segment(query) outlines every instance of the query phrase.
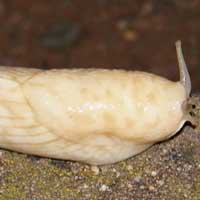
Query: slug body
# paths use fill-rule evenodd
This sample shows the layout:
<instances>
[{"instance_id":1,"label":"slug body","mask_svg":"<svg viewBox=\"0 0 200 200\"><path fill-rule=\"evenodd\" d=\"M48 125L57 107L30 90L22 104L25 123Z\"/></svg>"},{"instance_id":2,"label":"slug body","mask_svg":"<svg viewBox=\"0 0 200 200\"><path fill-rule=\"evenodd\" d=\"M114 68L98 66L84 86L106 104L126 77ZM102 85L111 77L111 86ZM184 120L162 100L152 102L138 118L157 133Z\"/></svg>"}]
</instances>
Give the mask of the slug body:
<instances>
[{"instance_id":1,"label":"slug body","mask_svg":"<svg viewBox=\"0 0 200 200\"><path fill-rule=\"evenodd\" d=\"M30 154L61 159L75 160L97 165L113 163L127 158L139 153L155 143L166 139L175 134L182 126L187 119L184 107L184 103L187 99L190 92L188 84L188 75L184 76L183 72L181 82L173 82L164 78L151 74L143 72L118 70L84 69L79 69L69 70L65 69L55 70L45 70L7 67L0 67L0 147ZM187 70L181 65L180 72Z\"/></svg>"}]
</instances>

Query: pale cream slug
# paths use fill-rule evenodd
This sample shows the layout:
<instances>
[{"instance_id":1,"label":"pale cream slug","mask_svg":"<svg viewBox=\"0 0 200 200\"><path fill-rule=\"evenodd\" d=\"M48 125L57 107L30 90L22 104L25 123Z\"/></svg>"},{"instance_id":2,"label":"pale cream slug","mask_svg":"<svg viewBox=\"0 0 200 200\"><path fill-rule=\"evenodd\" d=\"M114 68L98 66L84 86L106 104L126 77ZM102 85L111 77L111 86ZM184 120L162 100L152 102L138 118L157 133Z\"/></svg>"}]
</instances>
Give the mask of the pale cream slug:
<instances>
[{"instance_id":1,"label":"pale cream slug","mask_svg":"<svg viewBox=\"0 0 200 200\"><path fill-rule=\"evenodd\" d=\"M183 125L187 119L187 113L184 105L190 94L191 87L190 78L183 57L180 42L176 42L176 46L179 64L180 78L180 82L174 82L153 74L137 71L94 69L59 69L43 70L26 68L0 67L0 147L25 153L54 158L79 161L96 165L113 163L130 157L143 151L156 142L164 140L175 134Z\"/></svg>"}]
</instances>

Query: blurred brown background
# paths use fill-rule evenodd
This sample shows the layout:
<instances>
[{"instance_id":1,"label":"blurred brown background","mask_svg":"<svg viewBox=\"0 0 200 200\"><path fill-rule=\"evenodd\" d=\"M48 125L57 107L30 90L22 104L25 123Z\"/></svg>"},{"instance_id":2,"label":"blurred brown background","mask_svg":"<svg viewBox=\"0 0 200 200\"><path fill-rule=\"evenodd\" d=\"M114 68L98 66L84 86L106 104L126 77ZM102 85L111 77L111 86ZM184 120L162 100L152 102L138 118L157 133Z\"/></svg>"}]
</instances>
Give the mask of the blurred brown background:
<instances>
[{"instance_id":1,"label":"blurred brown background","mask_svg":"<svg viewBox=\"0 0 200 200\"><path fill-rule=\"evenodd\" d=\"M182 42L185 58L191 74L193 85L193 91L198 91L200 84L200 22L200 1L198 0L135 0L83 0L28 0L0 0L0 64L5 65L48 68L87 67L120 68L136 70L143 70L164 76L174 80L178 79L177 61L174 43L179 38Z\"/></svg>"}]
</instances>

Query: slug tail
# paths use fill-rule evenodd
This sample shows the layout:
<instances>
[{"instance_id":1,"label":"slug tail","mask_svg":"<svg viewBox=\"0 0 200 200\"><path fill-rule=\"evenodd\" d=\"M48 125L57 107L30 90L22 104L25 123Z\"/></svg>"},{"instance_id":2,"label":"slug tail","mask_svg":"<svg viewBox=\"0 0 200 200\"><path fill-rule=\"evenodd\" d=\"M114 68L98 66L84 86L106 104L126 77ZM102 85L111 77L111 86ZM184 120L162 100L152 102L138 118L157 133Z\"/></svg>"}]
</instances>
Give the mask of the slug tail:
<instances>
[{"instance_id":1,"label":"slug tail","mask_svg":"<svg viewBox=\"0 0 200 200\"><path fill-rule=\"evenodd\" d=\"M176 49L178 61L179 66L180 80L181 83L184 87L186 91L187 98L189 98L191 91L191 81L187 66L184 59L182 50L181 46L181 42L179 39L177 42L176 40L175 46L176 44Z\"/></svg>"}]
</instances>

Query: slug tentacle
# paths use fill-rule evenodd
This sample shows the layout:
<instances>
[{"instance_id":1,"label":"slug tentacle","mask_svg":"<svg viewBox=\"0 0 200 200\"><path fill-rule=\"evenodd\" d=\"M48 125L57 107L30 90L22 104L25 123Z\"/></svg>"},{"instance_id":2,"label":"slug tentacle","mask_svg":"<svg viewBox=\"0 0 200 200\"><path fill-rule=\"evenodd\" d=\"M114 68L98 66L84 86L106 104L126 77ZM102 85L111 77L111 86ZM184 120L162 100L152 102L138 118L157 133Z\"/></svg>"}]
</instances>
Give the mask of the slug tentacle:
<instances>
[{"instance_id":1,"label":"slug tentacle","mask_svg":"<svg viewBox=\"0 0 200 200\"><path fill-rule=\"evenodd\" d=\"M191 91L191 81L187 66L184 59L182 50L181 45L181 41L179 40L175 43L176 47L177 55L179 65L180 81L181 83L184 87L186 91L187 97L187 99L190 95Z\"/></svg>"}]
</instances>

